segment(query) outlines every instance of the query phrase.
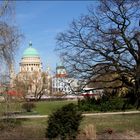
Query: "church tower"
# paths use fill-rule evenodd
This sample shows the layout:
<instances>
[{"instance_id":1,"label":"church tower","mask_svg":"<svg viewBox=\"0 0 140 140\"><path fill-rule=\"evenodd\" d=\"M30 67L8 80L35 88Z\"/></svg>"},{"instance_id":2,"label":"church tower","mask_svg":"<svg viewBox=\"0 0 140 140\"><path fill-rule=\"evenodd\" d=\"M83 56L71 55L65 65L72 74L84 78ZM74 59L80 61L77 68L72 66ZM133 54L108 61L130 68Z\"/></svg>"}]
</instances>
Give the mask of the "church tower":
<instances>
[{"instance_id":1,"label":"church tower","mask_svg":"<svg viewBox=\"0 0 140 140\"><path fill-rule=\"evenodd\" d=\"M66 69L62 64L56 67L56 77L58 78L62 78L67 77L67 74Z\"/></svg>"}]
</instances>

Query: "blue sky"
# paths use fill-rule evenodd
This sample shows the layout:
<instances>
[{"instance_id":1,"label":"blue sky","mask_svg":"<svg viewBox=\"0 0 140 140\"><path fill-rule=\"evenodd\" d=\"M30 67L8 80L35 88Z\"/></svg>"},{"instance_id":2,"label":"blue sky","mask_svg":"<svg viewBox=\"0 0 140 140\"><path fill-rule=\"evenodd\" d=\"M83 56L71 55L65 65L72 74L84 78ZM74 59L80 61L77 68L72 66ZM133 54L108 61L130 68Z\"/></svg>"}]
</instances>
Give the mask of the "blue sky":
<instances>
[{"instance_id":1,"label":"blue sky","mask_svg":"<svg viewBox=\"0 0 140 140\"><path fill-rule=\"evenodd\" d=\"M56 46L56 41L55 39L57 34L67 29L74 18L78 18L81 14L87 13L87 7L91 4L92 4L96 5L97 1L46 1L17 1L16 4L16 23L20 29L21 33L23 33L24 37L25 37L22 41L20 45L20 48L17 53L16 60L16 70L18 73L19 69L19 63L21 59L24 50L28 47L29 41L32 41L33 47L38 50L39 54L40 54L43 65L43 69L45 70L46 69L46 65L49 65L53 71L54 71L56 64L60 62L58 56L54 50Z\"/></svg>"}]
</instances>

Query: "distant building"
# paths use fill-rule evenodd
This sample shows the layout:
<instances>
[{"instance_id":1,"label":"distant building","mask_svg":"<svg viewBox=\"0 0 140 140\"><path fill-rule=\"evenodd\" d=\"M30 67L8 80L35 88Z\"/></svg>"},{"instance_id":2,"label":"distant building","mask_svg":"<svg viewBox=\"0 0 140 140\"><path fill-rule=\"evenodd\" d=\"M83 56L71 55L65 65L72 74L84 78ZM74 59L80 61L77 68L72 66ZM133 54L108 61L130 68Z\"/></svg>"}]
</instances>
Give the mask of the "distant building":
<instances>
[{"instance_id":1,"label":"distant building","mask_svg":"<svg viewBox=\"0 0 140 140\"><path fill-rule=\"evenodd\" d=\"M62 65L60 65L56 67L56 73L54 77L52 79L52 93L59 93L68 94L72 94L73 90L78 87L78 80L77 80L73 78L69 78L68 74L65 67Z\"/></svg>"},{"instance_id":2,"label":"distant building","mask_svg":"<svg viewBox=\"0 0 140 140\"><path fill-rule=\"evenodd\" d=\"M19 92L24 94L27 98L36 98L34 97L40 95L43 97L41 98L46 98L48 96L56 94L63 94L68 95L73 94L75 90L79 87L78 82L78 80L73 78L70 78L68 73L67 73L66 69L62 64L57 66L55 75L52 75L48 66L47 67L46 71L43 71L42 66L42 64L40 56L38 52L34 47L33 49L32 43L29 43L29 47L24 50L23 55L19 64L19 73L17 74L14 73L14 68L12 64L10 68L11 84L13 88L16 87Z\"/></svg>"},{"instance_id":3,"label":"distant building","mask_svg":"<svg viewBox=\"0 0 140 140\"><path fill-rule=\"evenodd\" d=\"M86 87L84 89L83 87L82 94L81 95L85 97L95 97L95 99L99 98L103 95L103 91L105 90L101 89L96 89L92 87L93 88Z\"/></svg>"}]
</instances>

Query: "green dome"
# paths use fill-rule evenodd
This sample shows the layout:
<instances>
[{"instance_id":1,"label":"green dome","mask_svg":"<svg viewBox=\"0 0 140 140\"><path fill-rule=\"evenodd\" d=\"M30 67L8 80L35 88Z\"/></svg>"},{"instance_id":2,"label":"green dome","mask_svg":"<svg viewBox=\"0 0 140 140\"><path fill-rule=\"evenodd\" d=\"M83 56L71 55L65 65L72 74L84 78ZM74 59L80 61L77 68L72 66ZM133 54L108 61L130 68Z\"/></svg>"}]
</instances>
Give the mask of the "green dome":
<instances>
[{"instance_id":1,"label":"green dome","mask_svg":"<svg viewBox=\"0 0 140 140\"><path fill-rule=\"evenodd\" d=\"M24 51L23 56L24 57L39 57L39 54L37 50L31 47L32 45L33 44L29 44L29 47Z\"/></svg>"}]
</instances>

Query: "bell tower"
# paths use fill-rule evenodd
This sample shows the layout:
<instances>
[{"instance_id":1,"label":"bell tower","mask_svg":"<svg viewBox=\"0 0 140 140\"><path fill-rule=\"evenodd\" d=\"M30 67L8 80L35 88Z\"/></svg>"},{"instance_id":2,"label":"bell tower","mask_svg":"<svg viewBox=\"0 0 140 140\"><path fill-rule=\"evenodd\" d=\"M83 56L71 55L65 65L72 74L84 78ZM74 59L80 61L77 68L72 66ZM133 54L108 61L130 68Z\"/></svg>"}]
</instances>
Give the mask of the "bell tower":
<instances>
[{"instance_id":1,"label":"bell tower","mask_svg":"<svg viewBox=\"0 0 140 140\"><path fill-rule=\"evenodd\" d=\"M62 78L67 77L67 74L66 69L62 64L56 67L56 77L58 78Z\"/></svg>"}]
</instances>

